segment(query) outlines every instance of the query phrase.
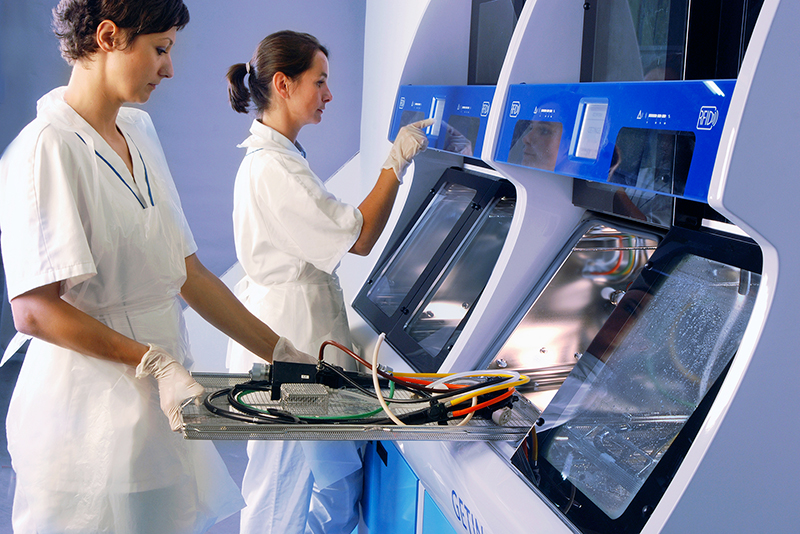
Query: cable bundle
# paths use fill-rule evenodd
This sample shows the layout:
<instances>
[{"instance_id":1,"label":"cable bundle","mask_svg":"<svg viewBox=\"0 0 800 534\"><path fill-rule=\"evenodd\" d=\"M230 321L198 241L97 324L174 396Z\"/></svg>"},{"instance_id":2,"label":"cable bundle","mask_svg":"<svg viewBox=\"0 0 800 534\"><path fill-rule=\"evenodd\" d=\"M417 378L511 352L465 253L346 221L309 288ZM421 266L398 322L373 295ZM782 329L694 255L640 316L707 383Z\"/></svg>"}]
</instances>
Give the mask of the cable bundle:
<instances>
[{"instance_id":1,"label":"cable bundle","mask_svg":"<svg viewBox=\"0 0 800 534\"><path fill-rule=\"evenodd\" d=\"M466 425L476 413L490 420L494 411L509 408L516 399L513 395L516 387L528 382L529 378L514 371L472 371L460 373L392 373L377 364L377 357L384 335L380 335L371 364L345 347L333 341L325 341L320 348L316 378L318 382L335 378L345 387L336 391L361 397L362 403L377 400L381 407L346 415L298 415L276 407L260 406L247 401L248 396L262 392L271 392L275 384L269 381L250 381L210 393L204 400L204 406L213 414L243 422L259 424L302 424L417 425L435 422L446 425L448 421L460 419L459 425ZM323 354L326 345L332 345L348 354L370 370L373 390L366 384L366 375L345 371L324 361ZM402 405L406 408L417 408L402 414L396 414L389 408L389 404ZM212 402L224 396L232 410L217 406ZM396 396L397 391L405 391L410 398ZM458 407L469 400L470 406ZM388 387L388 396L381 391Z\"/></svg>"}]
</instances>

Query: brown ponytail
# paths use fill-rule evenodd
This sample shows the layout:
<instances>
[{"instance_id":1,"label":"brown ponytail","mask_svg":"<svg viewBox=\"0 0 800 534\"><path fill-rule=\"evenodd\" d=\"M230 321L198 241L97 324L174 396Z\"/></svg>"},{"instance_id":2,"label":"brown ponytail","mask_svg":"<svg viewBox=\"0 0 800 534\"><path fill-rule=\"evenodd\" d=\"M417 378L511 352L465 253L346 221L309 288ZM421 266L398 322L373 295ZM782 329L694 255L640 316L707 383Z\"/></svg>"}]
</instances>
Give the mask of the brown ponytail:
<instances>
[{"instance_id":1,"label":"brown ponytail","mask_svg":"<svg viewBox=\"0 0 800 534\"><path fill-rule=\"evenodd\" d=\"M230 67L227 73L229 100L233 109L239 113L247 113L250 102L250 92L245 84L244 79L247 74L247 64L243 63L239 63Z\"/></svg>"}]
</instances>

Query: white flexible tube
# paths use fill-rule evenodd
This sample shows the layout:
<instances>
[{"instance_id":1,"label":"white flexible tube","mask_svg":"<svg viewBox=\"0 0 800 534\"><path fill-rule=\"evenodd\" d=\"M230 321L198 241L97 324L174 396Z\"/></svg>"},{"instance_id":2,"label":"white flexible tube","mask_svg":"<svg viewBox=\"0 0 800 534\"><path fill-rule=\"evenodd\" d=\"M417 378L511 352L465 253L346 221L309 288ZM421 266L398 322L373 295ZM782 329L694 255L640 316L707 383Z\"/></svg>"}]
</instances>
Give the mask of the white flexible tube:
<instances>
[{"instance_id":1,"label":"white flexible tube","mask_svg":"<svg viewBox=\"0 0 800 534\"><path fill-rule=\"evenodd\" d=\"M372 365L372 377L374 389L379 402L382 407L387 414L397 425L406 426L404 422L403 422L392 413L387 404L383 396L379 383L377 371L378 367L377 361L380 347L385 337L385 333L381 333L378 338L373 354Z\"/></svg>"},{"instance_id":2,"label":"white flexible tube","mask_svg":"<svg viewBox=\"0 0 800 534\"><path fill-rule=\"evenodd\" d=\"M457 379L473 377L488 376L507 376L512 381L516 381L520 379L520 375L517 371L494 370L484 370L482 371L468 371L450 374L450 375L443 377L433 382L429 386L430 388L434 388Z\"/></svg>"},{"instance_id":3,"label":"white flexible tube","mask_svg":"<svg viewBox=\"0 0 800 534\"><path fill-rule=\"evenodd\" d=\"M385 338L385 333L381 333L378 338L373 354L372 365L372 376L373 384L379 403L387 414L397 425L408 426L394 415L389 408L383 396L379 383L377 371L378 367L378 354L382 343ZM462 378L466 376L479 376L490 375L511 376L507 382L517 382L520 378L519 372L511 371L492 371L480 372L473 371L469 372L458 373L444 377L430 386L435 388L434 384L444 383L454 379ZM475 412L471 412L456 426L465 426L473 417ZM477 406L477 395L472 398L472 406Z\"/></svg>"},{"instance_id":4,"label":"white flexible tube","mask_svg":"<svg viewBox=\"0 0 800 534\"><path fill-rule=\"evenodd\" d=\"M475 411L471 411L473 412L468 413L466 417L460 422L455 426L463 426L465 425L471 420L475 413ZM477 396L472 398L472 407L476 406L478 397Z\"/></svg>"}]
</instances>

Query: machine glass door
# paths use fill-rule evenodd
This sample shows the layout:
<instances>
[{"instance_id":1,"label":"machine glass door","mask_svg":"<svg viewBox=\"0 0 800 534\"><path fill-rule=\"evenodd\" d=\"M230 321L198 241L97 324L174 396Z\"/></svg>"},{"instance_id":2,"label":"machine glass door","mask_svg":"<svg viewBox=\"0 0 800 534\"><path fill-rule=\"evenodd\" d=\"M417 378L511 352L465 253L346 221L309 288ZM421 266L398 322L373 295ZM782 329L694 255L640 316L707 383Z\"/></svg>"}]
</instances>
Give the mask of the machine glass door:
<instances>
[{"instance_id":1,"label":"machine glass door","mask_svg":"<svg viewBox=\"0 0 800 534\"><path fill-rule=\"evenodd\" d=\"M476 194L475 189L456 183L445 183L439 189L434 198L400 246L392 255L381 272L374 278L374 282L367 292L367 298L373 303L387 316L393 316L441 245L456 226L466 211L471 205Z\"/></svg>"},{"instance_id":2,"label":"machine glass door","mask_svg":"<svg viewBox=\"0 0 800 534\"><path fill-rule=\"evenodd\" d=\"M649 81L736 78L762 5L764 0L745 0L708 2L685 0L590 0L584 3L585 14L581 74L581 81Z\"/></svg>"},{"instance_id":3,"label":"machine glass door","mask_svg":"<svg viewBox=\"0 0 800 534\"><path fill-rule=\"evenodd\" d=\"M761 263L760 249L750 241L673 228L617 306L542 414L544 423L539 430L539 462L542 478L533 481L582 530L596 532L639 531L658 503L707 414L725 372L737 350L750 317L759 287Z\"/></svg>"},{"instance_id":4,"label":"machine glass door","mask_svg":"<svg viewBox=\"0 0 800 534\"><path fill-rule=\"evenodd\" d=\"M353 302L353 308L378 332L386 333L386 341L416 370L422 372L437 371L452 344L459 334L493 269L508 232L515 205L515 188L510 182L454 168L448 168L396 240L387 250Z\"/></svg>"},{"instance_id":5,"label":"machine glass door","mask_svg":"<svg viewBox=\"0 0 800 534\"><path fill-rule=\"evenodd\" d=\"M669 80L682 79L689 6L689 0L594 0L586 13L585 24L585 36L593 34L594 38L584 40L584 59L582 81L614 81Z\"/></svg>"},{"instance_id":6,"label":"machine glass door","mask_svg":"<svg viewBox=\"0 0 800 534\"><path fill-rule=\"evenodd\" d=\"M439 356L445 348L450 348L466 317L478 299L492 272L504 243L513 217L515 202L514 198L497 198L485 209L467 237L445 267L418 306L403 329L430 357L437 357L430 370L438 369L446 355Z\"/></svg>"}]
</instances>

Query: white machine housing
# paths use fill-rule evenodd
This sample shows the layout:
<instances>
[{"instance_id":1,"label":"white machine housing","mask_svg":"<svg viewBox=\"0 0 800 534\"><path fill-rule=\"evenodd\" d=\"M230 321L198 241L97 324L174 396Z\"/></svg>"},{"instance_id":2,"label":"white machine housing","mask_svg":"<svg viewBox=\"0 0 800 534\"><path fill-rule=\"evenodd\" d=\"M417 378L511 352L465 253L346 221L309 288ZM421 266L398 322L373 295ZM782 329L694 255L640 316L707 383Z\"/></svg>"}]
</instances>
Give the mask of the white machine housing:
<instances>
[{"instance_id":1,"label":"white machine housing","mask_svg":"<svg viewBox=\"0 0 800 534\"><path fill-rule=\"evenodd\" d=\"M800 19L800 3L786 0L765 0L738 77L713 174L708 203L753 238L763 252L763 277L755 308L732 366L700 432L643 532L710 532L795 531L800 514L792 499L800 493L800 468L793 455L800 426L790 404L799 360L790 351L797 343L798 334L793 313L800 298L800 250L792 240L800 219L795 203L800 196L800 177L791 155L799 144L800 100L793 94L800 85L800 57L795 52L800 44L794 22ZM585 213L572 204L570 178L495 162L493 156L508 85L522 83L570 83L579 82L583 14L578 2L559 0L528 0L517 24L498 81L481 159L517 187L517 206L506 244L483 294L441 371L474 369L529 290L531 280L540 279ZM389 143L375 138L387 132L392 99L399 85L456 85L465 83L470 2L434 0L406 3L368 2L361 170L379 165ZM407 443L396 444L422 484L456 530L468 529L462 510L469 509L470 523L485 532L569 532L574 530L555 508L507 462L508 451L480 443ZM339 272L346 294L356 295L369 268L346 259ZM460 162L460 158L440 153L417 160L415 172L435 172ZM356 313L349 314L358 343L368 351L378 336ZM408 370L407 364L389 347L384 345L379 359L397 370ZM409 42L407 57L386 62L387 38L399 49ZM334 189L348 177L348 168L328 184Z\"/></svg>"}]
</instances>

